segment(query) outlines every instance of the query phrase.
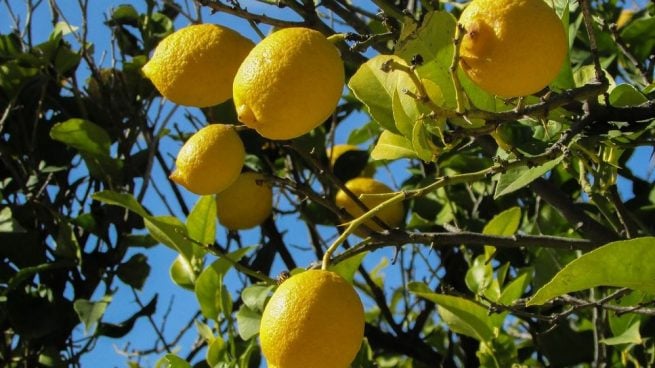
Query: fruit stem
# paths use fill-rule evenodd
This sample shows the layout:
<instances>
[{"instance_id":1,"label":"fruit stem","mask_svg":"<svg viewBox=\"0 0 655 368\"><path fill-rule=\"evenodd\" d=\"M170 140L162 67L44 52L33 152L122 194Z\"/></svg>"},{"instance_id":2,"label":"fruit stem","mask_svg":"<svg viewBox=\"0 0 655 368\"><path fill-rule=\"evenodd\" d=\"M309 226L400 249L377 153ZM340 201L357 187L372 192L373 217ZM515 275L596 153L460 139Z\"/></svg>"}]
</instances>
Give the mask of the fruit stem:
<instances>
[{"instance_id":1,"label":"fruit stem","mask_svg":"<svg viewBox=\"0 0 655 368\"><path fill-rule=\"evenodd\" d=\"M455 34L453 39L454 49L453 58L449 69L455 90L456 104L456 112L461 114L468 106L465 93L463 89L457 73L460 54L460 48L463 38L466 33L464 26L458 23L455 29Z\"/></svg>"},{"instance_id":2,"label":"fruit stem","mask_svg":"<svg viewBox=\"0 0 655 368\"><path fill-rule=\"evenodd\" d=\"M361 225L385 208L391 205L404 200L407 196L407 192L399 192L390 198L379 204L357 218L349 222L348 226L345 230L333 243L328 249L324 255L322 261L322 270L327 270L330 264L331 256L346 239L351 234Z\"/></svg>"}]
</instances>

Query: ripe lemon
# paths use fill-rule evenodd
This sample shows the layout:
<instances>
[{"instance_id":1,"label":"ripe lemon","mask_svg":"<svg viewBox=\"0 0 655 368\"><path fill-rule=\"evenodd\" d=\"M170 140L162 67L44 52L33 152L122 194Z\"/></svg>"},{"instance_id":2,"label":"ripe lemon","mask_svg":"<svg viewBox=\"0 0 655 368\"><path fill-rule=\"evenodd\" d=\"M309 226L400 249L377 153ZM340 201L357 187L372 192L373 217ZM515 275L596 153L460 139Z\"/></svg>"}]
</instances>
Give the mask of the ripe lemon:
<instances>
[{"instance_id":1,"label":"ripe lemon","mask_svg":"<svg viewBox=\"0 0 655 368\"><path fill-rule=\"evenodd\" d=\"M234 100L239 120L256 131L264 137L278 140L295 138L312 130L328 118L336 107L341 96L344 83L344 66L337 49L319 32L305 28L286 28L271 34L253 48L241 65L235 77L233 86Z\"/></svg>"},{"instance_id":2,"label":"ripe lemon","mask_svg":"<svg viewBox=\"0 0 655 368\"><path fill-rule=\"evenodd\" d=\"M561 21L553 9L542 0L473 0L462 12L459 23L464 26L466 33L463 38L460 50L460 64L469 77L482 89L502 97L514 97L530 95L543 89L558 75L567 52L568 44Z\"/></svg>"},{"instance_id":3,"label":"ripe lemon","mask_svg":"<svg viewBox=\"0 0 655 368\"><path fill-rule=\"evenodd\" d=\"M201 107L213 106L230 99L232 95L232 84L236 71L243 60L254 45L251 41L229 28L211 24L201 24L188 26L177 31L163 39L156 48L151 59L142 69L146 77L150 79L163 96L175 103L182 105Z\"/></svg>"},{"instance_id":4,"label":"ripe lemon","mask_svg":"<svg viewBox=\"0 0 655 368\"><path fill-rule=\"evenodd\" d=\"M198 195L206 195L218 193L226 189L239 177L245 158L245 151L242 141L233 126L222 124L210 124L197 132L186 141L178 154L176 161L176 168L170 176L170 179Z\"/></svg>"},{"instance_id":5,"label":"ripe lemon","mask_svg":"<svg viewBox=\"0 0 655 368\"><path fill-rule=\"evenodd\" d=\"M272 211L272 187L263 174L251 172L247 172L241 174L235 182L216 196L216 202L217 216L221 224L230 230L236 230L252 228L262 223L265 219L269 217Z\"/></svg>"},{"instance_id":6,"label":"ripe lemon","mask_svg":"<svg viewBox=\"0 0 655 368\"><path fill-rule=\"evenodd\" d=\"M368 177L359 177L349 181L344 185L355 195L359 197L363 194L377 194L392 193L392 189L380 182ZM376 216L386 224L393 228L400 226L404 218L404 210L402 201L386 207L379 212ZM352 217L357 217L365 213L357 204L354 200L343 191L339 189L335 199L337 206L346 210ZM366 196L359 199L370 209L371 209L389 198L382 196ZM382 231L383 229L371 219L364 224L370 229L374 231ZM364 237L367 232L357 229L354 234Z\"/></svg>"},{"instance_id":7,"label":"ripe lemon","mask_svg":"<svg viewBox=\"0 0 655 368\"><path fill-rule=\"evenodd\" d=\"M260 327L261 348L270 368L348 368L359 350L364 335L364 311L361 301L353 287L337 274L330 271L310 270L290 277L280 285L264 309Z\"/></svg>"}]
</instances>

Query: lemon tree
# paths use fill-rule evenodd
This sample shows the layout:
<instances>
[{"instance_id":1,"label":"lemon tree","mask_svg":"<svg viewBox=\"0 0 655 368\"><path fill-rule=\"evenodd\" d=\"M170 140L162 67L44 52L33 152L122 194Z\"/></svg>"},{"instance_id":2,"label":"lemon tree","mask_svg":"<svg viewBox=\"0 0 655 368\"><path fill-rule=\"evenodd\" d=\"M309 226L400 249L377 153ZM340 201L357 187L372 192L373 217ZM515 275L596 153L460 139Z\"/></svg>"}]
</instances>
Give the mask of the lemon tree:
<instances>
[{"instance_id":1,"label":"lemon tree","mask_svg":"<svg viewBox=\"0 0 655 368\"><path fill-rule=\"evenodd\" d=\"M422 0L239 2L62 2L5 3L0 22L0 315L4 339L0 345L0 362L9 367L127 365L131 367L435 367L648 366L655 359L653 335L653 212L655 205L652 165L655 124L653 3L520 0L477 0L449 3Z\"/></svg>"}]
</instances>

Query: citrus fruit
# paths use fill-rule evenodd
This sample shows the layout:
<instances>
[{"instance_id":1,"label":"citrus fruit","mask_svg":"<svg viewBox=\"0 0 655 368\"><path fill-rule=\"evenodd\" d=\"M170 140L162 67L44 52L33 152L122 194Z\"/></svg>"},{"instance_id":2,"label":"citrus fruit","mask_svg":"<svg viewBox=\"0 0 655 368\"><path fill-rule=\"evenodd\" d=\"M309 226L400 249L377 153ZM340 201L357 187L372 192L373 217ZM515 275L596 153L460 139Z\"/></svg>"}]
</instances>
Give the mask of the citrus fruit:
<instances>
[{"instance_id":1,"label":"citrus fruit","mask_svg":"<svg viewBox=\"0 0 655 368\"><path fill-rule=\"evenodd\" d=\"M272 211L272 187L263 174L252 172L246 172L241 174L235 182L223 191L217 194L216 199L217 216L221 224L230 230L238 230L252 228L262 223L265 219L269 217Z\"/></svg>"},{"instance_id":2,"label":"citrus fruit","mask_svg":"<svg viewBox=\"0 0 655 368\"><path fill-rule=\"evenodd\" d=\"M358 177L348 181L345 185L351 192L360 198L360 200L368 209L372 209L389 198L386 196L361 196L364 195L369 195L390 193L394 192L388 186L374 179L366 177ZM384 208L376 214L379 219L392 228L397 227L403 222L404 216L404 210L402 202L398 202ZM335 198L337 206L346 210L349 214L355 218L365 213L352 198L343 191L339 190ZM374 231L381 231L384 229L372 220L365 221L365 226ZM364 237L367 232L357 229L354 234Z\"/></svg>"},{"instance_id":3,"label":"citrus fruit","mask_svg":"<svg viewBox=\"0 0 655 368\"><path fill-rule=\"evenodd\" d=\"M249 127L254 129L262 136L274 140L290 139L300 136L312 130L328 118L336 107L341 96L344 83L344 66L337 48L318 31L300 27L282 29L268 36L252 49L239 68L235 77L233 87L234 101L239 120Z\"/></svg>"},{"instance_id":4,"label":"citrus fruit","mask_svg":"<svg viewBox=\"0 0 655 368\"><path fill-rule=\"evenodd\" d=\"M265 308L261 319L260 332L261 348L270 368L348 368L359 350L364 335L364 312L362 304L354 288L340 276L330 271L310 270L292 276L281 284L271 298Z\"/></svg>"},{"instance_id":5,"label":"citrus fruit","mask_svg":"<svg viewBox=\"0 0 655 368\"><path fill-rule=\"evenodd\" d=\"M375 171L375 167L368 164L368 152L361 150L358 146L349 144L337 144L326 150L326 155L329 160L329 165L332 170L336 172L345 168L347 169L348 173L352 175L345 179L342 175L339 179L346 180L359 176L371 177Z\"/></svg>"},{"instance_id":6,"label":"citrus fruit","mask_svg":"<svg viewBox=\"0 0 655 368\"><path fill-rule=\"evenodd\" d=\"M245 158L245 151L242 141L233 126L222 124L210 124L197 132L188 139L180 150L176 159L176 168L170 176L170 179L198 195L206 195L218 193L226 189L239 177Z\"/></svg>"},{"instance_id":7,"label":"citrus fruit","mask_svg":"<svg viewBox=\"0 0 655 368\"><path fill-rule=\"evenodd\" d=\"M530 95L541 90L554 80L560 71L567 52L568 44L562 23L555 11L542 0L473 0L462 12L459 22L465 29L460 50L460 64L469 77L481 88L490 93L506 98Z\"/></svg>"},{"instance_id":8,"label":"citrus fruit","mask_svg":"<svg viewBox=\"0 0 655 368\"><path fill-rule=\"evenodd\" d=\"M231 98L232 94L232 81L239 66L248 53L254 46L252 42L231 29L213 24L201 24L188 26L173 33L162 40L157 46L149 62L143 66L142 70L146 77L150 79L163 96L175 103L188 106L205 107L219 104Z\"/></svg>"}]
</instances>

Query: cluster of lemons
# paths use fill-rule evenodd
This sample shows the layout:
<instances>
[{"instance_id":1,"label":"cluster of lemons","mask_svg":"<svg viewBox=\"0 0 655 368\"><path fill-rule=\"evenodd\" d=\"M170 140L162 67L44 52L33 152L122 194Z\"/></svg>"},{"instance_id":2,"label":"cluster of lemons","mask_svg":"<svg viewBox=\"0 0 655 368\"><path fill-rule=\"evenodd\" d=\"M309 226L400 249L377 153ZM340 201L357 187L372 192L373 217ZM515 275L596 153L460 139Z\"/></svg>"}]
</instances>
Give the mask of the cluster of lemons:
<instances>
[{"instance_id":1,"label":"cluster of lemons","mask_svg":"<svg viewBox=\"0 0 655 368\"><path fill-rule=\"evenodd\" d=\"M284 140L301 136L318 126L332 114L341 96L345 78L343 63L335 46L319 32L305 28L287 28L274 32L256 45L233 30L217 25L204 24L189 26L174 33L160 43L143 71L163 96L178 104L199 107L215 106L232 98L240 121L267 139ZM462 13L460 23L466 32L461 39L460 66L480 88L502 97L524 96L540 91L557 76L567 52L567 41L561 22L553 10L542 0L473 0ZM364 313L362 304L353 286L331 271L311 270L293 276L280 285L265 308L260 329L261 348L271 368L316 367L347 368L360 348L364 329ZM216 195L217 215L221 223L231 231L257 226L270 216L272 209L272 189L263 174L243 171L245 148L233 125L216 123L203 128L190 137L179 152L171 179L198 195ZM369 208L375 207L386 198L380 194L393 192L390 187L363 175L347 182L345 186ZM403 204L399 203L385 208L377 214L378 219L392 228L401 225L404 219ZM336 204L354 217L363 214L363 209L345 191L339 191L335 198ZM371 220L364 224L369 230L382 231L379 224ZM367 231L359 230L356 234L364 237ZM340 152L334 152L333 162Z\"/></svg>"},{"instance_id":2,"label":"cluster of lemons","mask_svg":"<svg viewBox=\"0 0 655 368\"><path fill-rule=\"evenodd\" d=\"M337 48L319 32L305 28L287 28L275 32L256 45L233 30L217 25L203 24L186 27L165 38L156 48L150 61L144 66L143 71L163 96L178 104L199 107L218 105L232 98L240 121L266 138L276 140L296 138L317 127L333 113L341 96L345 78L343 63ZM347 367L354 358L360 347L364 330L364 308L354 288L334 272L314 270L301 273L286 280L274 294L264 311L260 331L262 350L272 368L313 367L317 361L332 367ZM242 172L245 158L245 148L234 126L229 124L213 123L199 130L186 141L177 156L176 167L170 178L193 193L216 196L217 216L222 225L231 230L245 229L259 225L270 216L272 209L272 187L261 173Z\"/></svg>"}]
</instances>

